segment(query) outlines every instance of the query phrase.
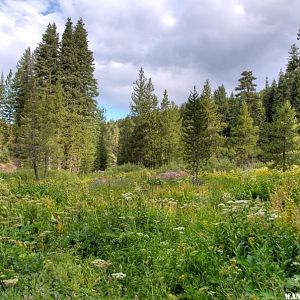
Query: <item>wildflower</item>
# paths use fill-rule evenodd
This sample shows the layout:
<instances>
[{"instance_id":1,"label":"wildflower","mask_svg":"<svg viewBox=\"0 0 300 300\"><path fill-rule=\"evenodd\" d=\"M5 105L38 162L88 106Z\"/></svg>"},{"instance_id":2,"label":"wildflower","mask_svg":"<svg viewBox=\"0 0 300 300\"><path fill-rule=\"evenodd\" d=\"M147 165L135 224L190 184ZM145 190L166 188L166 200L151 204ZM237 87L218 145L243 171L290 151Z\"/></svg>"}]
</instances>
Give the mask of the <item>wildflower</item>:
<instances>
[{"instance_id":1,"label":"wildflower","mask_svg":"<svg viewBox=\"0 0 300 300\"><path fill-rule=\"evenodd\" d=\"M275 213L274 213L270 214L270 216L268 218L269 221L272 221L278 217L279 216Z\"/></svg>"},{"instance_id":2,"label":"wildflower","mask_svg":"<svg viewBox=\"0 0 300 300\"><path fill-rule=\"evenodd\" d=\"M264 216L265 214L265 210L261 209L260 209L253 215L256 216Z\"/></svg>"},{"instance_id":3,"label":"wildflower","mask_svg":"<svg viewBox=\"0 0 300 300\"><path fill-rule=\"evenodd\" d=\"M12 279L2 280L0 281L4 287L8 288L13 286L17 284L18 282L18 278L16 278Z\"/></svg>"},{"instance_id":4,"label":"wildflower","mask_svg":"<svg viewBox=\"0 0 300 300\"><path fill-rule=\"evenodd\" d=\"M57 222L58 224L58 221L52 214L51 217L51 222L56 224Z\"/></svg>"},{"instance_id":5,"label":"wildflower","mask_svg":"<svg viewBox=\"0 0 300 300\"><path fill-rule=\"evenodd\" d=\"M163 245L168 245L170 243L167 241L161 241L160 244Z\"/></svg>"},{"instance_id":6,"label":"wildflower","mask_svg":"<svg viewBox=\"0 0 300 300\"><path fill-rule=\"evenodd\" d=\"M149 235L138 232L135 234L141 237L148 238L149 238Z\"/></svg>"},{"instance_id":7,"label":"wildflower","mask_svg":"<svg viewBox=\"0 0 300 300\"><path fill-rule=\"evenodd\" d=\"M121 280L126 278L126 274L119 272L121 273L113 273L111 274L112 278L119 279Z\"/></svg>"},{"instance_id":8,"label":"wildflower","mask_svg":"<svg viewBox=\"0 0 300 300\"><path fill-rule=\"evenodd\" d=\"M93 266L100 269L105 269L111 265L113 264L109 261L107 261L100 259L95 259L95 260L91 262L92 266Z\"/></svg>"},{"instance_id":9,"label":"wildflower","mask_svg":"<svg viewBox=\"0 0 300 300\"><path fill-rule=\"evenodd\" d=\"M132 198L133 194L129 192L122 195L122 196L124 199L130 201L128 200L132 200Z\"/></svg>"},{"instance_id":10,"label":"wildflower","mask_svg":"<svg viewBox=\"0 0 300 300\"><path fill-rule=\"evenodd\" d=\"M177 227L172 229L175 231L179 231L180 232L184 231L185 228L183 227Z\"/></svg>"},{"instance_id":11,"label":"wildflower","mask_svg":"<svg viewBox=\"0 0 300 300\"><path fill-rule=\"evenodd\" d=\"M249 200L237 200L236 199L235 204L248 204L249 202Z\"/></svg>"}]
</instances>

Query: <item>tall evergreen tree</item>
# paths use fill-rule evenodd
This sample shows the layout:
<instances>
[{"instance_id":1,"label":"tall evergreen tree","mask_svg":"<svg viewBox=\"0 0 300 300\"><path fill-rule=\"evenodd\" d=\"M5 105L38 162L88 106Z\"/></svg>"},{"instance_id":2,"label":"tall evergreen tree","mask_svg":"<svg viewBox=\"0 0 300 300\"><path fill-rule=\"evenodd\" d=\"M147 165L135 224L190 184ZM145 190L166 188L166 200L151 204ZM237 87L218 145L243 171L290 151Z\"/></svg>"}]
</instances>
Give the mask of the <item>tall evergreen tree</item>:
<instances>
[{"instance_id":1,"label":"tall evergreen tree","mask_svg":"<svg viewBox=\"0 0 300 300\"><path fill-rule=\"evenodd\" d=\"M299 149L300 144L298 131L299 129L299 125L297 121L295 109L291 105L289 101L285 101L283 105L277 107L271 127L270 133L272 137L270 144L268 146L268 150L269 158L274 162L274 166L282 168L282 171L286 171L289 166L298 161L299 157Z\"/></svg>"},{"instance_id":2,"label":"tall evergreen tree","mask_svg":"<svg viewBox=\"0 0 300 300\"><path fill-rule=\"evenodd\" d=\"M152 167L160 163L160 149L158 144L159 132L159 123L157 103L158 104L156 95L154 93L154 87L150 78L149 81L145 76L143 68L139 70L138 78L134 84L134 90L132 94L131 111L133 117L134 127L131 142L132 144L133 162L142 164L149 167Z\"/></svg>"},{"instance_id":3,"label":"tall evergreen tree","mask_svg":"<svg viewBox=\"0 0 300 300\"><path fill-rule=\"evenodd\" d=\"M253 125L253 120L248 111L248 107L245 101L243 101L235 126L231 132L231 140L232 146L235 152L235 157L237 164L242 166L250 163L257 152L258 131L258 127Z\"/></svg>"},{"instance_id":4,"label":"tall evergreen tree","mask_svg":"<svg viewBox=\"0 0 300 300\"><path fill-rule=\"evenodd\" d=\"M17 107L20 109L20 123L18 129L18 134L19 156L25 163L29 162L32 166L37 180L40 178L39 173L39 163L41 159L42 153L43 140L41 136L41 129L43 122L43 105L38 96L38 91L36 86L33 68L34 61L30 49L27 49L19 64L18 75L18 93L17 98L19 102Z\"/></svg>"},{"instance_id":5,"label":"tall evergreen tree","mask_svg":"<svg viewBox=\"0 0 300 300\"><path fill-rule=\"evenodd\" d=\"M14 81L14 77L11 69L4 82L3 88L2 101L2 107L1 111L3 126L3 136L4 140L3 141L9 151L12 151L13 146L14 142L14 130L13 130L15 118L15 102Z\"/></svg>"},{"instance_id":6,"label":"tall evergreen tree","mask_svg":"<svg viewBox=\"0 0 300 300\"><path fill-rule=\"evenodd\" d=\"M295 75L291 88L290 96L291 102L292 107L295 109L298 121L300 121L300 71L299 69L296 73L295 71Z\"/></svg>"},{"instance_id":7,"label":"tall evergreen tree","mask_svg":"<svg viewBox=\"0 0 300 300\"><path fill-rule=\"evenodd\" d=\"M286 73L288 74L292 74L297 70L299 69L300 65L300 59L299 48L295 45L297 44L293 44L289 52L288 65L287 63Z\"/></svg>"},{"instance_id":8,"label":"tall evergreen tree","mask_svg":"<svg viewBox=\"0 0 300 300\"><path fill-rule=\"evenodd\" d=\"M248 107L248 110L251 116L255 119L255 109L257 101L256 88L256 84L253 82L257 79L253 76L252 71L244 71L241 73L241 77L239 80L239 85L235 89L237 92L236 96L242 101L245 101Z\"/></svg>"},{"instance_id":9,"label":"tall evergreen tree","mask_svg":"<svg viewBox=\"0 0 300 300\"><path fill-rule=\"evenodd\" d=\"M191 172L193 177L193 181L196 182L200 167L203 153L201 153L200 145L201 141L200 137L202 133L202 119L200 107L201 105L199 96L195 86L189 97L184 108L182 121L183 131L183 135L184 149L185 159L189 164L191 168Z\"/></svg>"},{"instance_id":10,"label":"tall evergreen tree","mask_svg":"<svg viewBox=\"0 0 300 300\"><path fill-rule=\"evenodd\" d=\"M64 168L74 171L88 171L92 169L96 155L97 140L98 112L95 98L98 94L97 89L97 82L94 76L94 61L93 54L89 49L86 30L81 18L73 29L72 20L68 19L62 38L61 55L61 81L64 93L65 100L65 104L67 108L67 114L64 132L64 159L65 163Z\"/></svg>"},{"instance_id":11,"label":"tall evergreen tree","mask_svg":"<svg viewBox=\"0 0 300 300\"><path fill-rule=\"evenodd\" d=\"M133 138L134 124L133 117L129 116L127 116L127 117L118 121L119 127L119 132L118 151L117 158L118 164L122 164L127 163L134 161L132 154L132 145L131 141Z\"/></svg>"},{"instance_id":12,"label":"tall evergreen tree","mask_svg":"<svg viewBox=\"0 0 300 300\"><path fill-rule=\"evenodd\" d=\"M274 79L270 87L267 84L263 92L262 99L265 111L266 117L266 122L270 123L271 121L272 123L274 112L275 114L275 109L277 105L277 85L275 80Z\"/></svg>"},{"instance_id":13,"label":"tall evergreen tree","mask_svg":"<svg viewBox=\"0 0 300 300\"><path fill-rule=\"evenodd\" d=\"M42 112L43 124L41 128L41 135L43 150L43 154L44 176L47 177L49 167L60 167L60 164L62 156L62 146L60 141L63 123L64 111L62 90L59 83L60 79L59 43L59 39L55 23L52 24L49 24L35 52L35 57L34 70L36 86L39 100L44 108Z\"/></svg>"},{"instance_id":14,"label":"tall evergreen tree","mask_svg":"<svg viewBox=\"0 0 300 300\"><path fill-rule=\"evenodd\" d=\"M164 93L160 108L160 144L162 159L162 163L166 164L172 161L178 161L180 157L181 153L181 115L179 110L175 103L169 100L167 90L165 90Z\"/></svg>"}]
</instances>

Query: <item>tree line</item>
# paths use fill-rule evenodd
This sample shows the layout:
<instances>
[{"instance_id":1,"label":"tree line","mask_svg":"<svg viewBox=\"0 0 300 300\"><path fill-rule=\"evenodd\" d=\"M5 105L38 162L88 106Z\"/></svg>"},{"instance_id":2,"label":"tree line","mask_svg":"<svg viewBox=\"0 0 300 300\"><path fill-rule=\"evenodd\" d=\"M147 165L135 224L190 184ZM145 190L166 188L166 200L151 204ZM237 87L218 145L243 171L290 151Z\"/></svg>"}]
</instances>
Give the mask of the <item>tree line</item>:
<instances>
[{"instance_id":1,"label":"tree line","mask_svg":"<svg viewBox=\"0 0 300 300\"><path fill-rule=\"evenodd\" d=\"M10 72L6 77L2 74L0 81L0 162L13 158L17 160L21 167L32 167L38 180L42 174L46 178L50 169L63 169L75 172L86 172L105 169L118 164L132 163L154 168L166 164L183 162L189 166L195 180L200 170L210 167L216 169L240 167L248 167L257 163L279 168L285 171L293 164L299 164L300 76L300 59L299 50L296 44L292 45L285 70L281 70L277 79L270 82L266 79L265 87L260 91L256 90L256 79L249 69L242 72L235 91L228 95L223 84L213 91L207 79L199 93L195 85L186 102L180 106L169 100L168 93L165 89L160 101L155 93L154 85L141 68L134 83L130 106L130 114L125 118L115 121L106 121L102 110L97 107L98 85L94 75L94 58L88 44L88 34L82 19L78 20L75 27L69 17L60 40L55 23L49 24L40 42L34 51L26 49L17 66L16 73Z\"/></svg>"}]
</instances>

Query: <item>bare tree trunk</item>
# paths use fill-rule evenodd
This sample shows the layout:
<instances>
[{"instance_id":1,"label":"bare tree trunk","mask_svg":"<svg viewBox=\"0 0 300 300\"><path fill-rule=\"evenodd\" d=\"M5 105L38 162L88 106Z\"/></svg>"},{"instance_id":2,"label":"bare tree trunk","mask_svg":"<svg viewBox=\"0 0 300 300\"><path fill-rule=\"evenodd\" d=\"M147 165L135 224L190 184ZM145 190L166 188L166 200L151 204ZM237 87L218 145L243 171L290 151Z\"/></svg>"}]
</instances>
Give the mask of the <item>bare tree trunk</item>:
<instances>
[{"instance_id":1,"label":"bare tree trunk","mask_svg":"<svg viewBox=\"0 0 300 300\"><path fill-rule=\"evenodd\" d=\"M39 178L38 166L36 157L33 157L32 161L35 177L35 178L37 181L41 178Z\"/></svg>"}]
</instances>

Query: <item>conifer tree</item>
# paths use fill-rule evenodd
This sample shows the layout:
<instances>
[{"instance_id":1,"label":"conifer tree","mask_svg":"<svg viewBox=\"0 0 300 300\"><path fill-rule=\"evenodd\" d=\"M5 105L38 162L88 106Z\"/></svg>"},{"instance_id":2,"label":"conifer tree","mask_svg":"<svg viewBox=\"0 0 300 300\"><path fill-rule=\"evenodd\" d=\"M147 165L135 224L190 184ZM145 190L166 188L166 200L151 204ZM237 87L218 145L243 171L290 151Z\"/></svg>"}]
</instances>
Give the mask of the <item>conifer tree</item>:
<instances>
[{"instance_id":1,"label":"conifer tree","mask_svg":"<svg viewBox=\"0 0 300 300\"><path fill-rule=\"evenodd\" d=\"M78 168L75 164L76 157L79 155L76 146L76 141L79 134L79 124L80 124L78 112L79 110L77 102L74 100L78 97L77 92L78 83L77 62L77 57L75 51L75 44L73 24L70 18L68 17L62 37L60 53L61 78L61 82L66 110L66 119L63 130L63 150L64 154L63 163L63 168L72 171L78 170Z\"/></svg>"},{"instance_id":2,"label":"conifer tree","mask_svg":"<svg viewBox=\"0 0 300 300\"><path fill-rule=\"evenodd\" d=\"M231 140L232 146L235 152L235 157L237 164L242 166L247 164L251 162L257 152L258 131L258 127L253 125L253 120L248 111L248 107L245 101L243 101L241 106L240 113L237 118L235 126L231 132Z\"/></svg>"},{"instance_id":3,"label":"conifer tree","mask_svg":"<svg viewBox=\"0 0 300 300\"><path fill-rule=\"evenodd\" d=\"M34 72L37 91L39 100L44 108L42 112L43 123L40 131L42 142L43 154L44 176L47 177L49 167L56 168L60 168L60 164L62 156L62 146L59 139L62 132L64 113L63 99L62 91L59 83L60 79L59 45L59 39L55 23L49 24L35 52Z\"/></svg>"},{"instance_id":4,"label":"conifer tree","mask_svg":"<svg viewBox=\"0 0 300 300\"><path fill-rule=\"evenodd\" d=\"M66 121L64 129L64 151L65 161L64 168L74 171L81 171L86 172L92 169L96 155L97 140L98 112L95 98L98 94L97 89L97 82L94 77L94 61L93 54L89 49L86 30L81 18L73 29L72 20L68 18L62 38L61 55L61 82L64 92L65 104L67 108L67 112Z\"/></svg>"},{"instance_id":5,"label":"conifer tree","mask_svg":"<svg viewBox=\"0 0 300 300\"><path fill-rule=\"evenodd\" d=\"M11 152L13 147L14 141L14 134L13 130L15 118L15 105L14 82L14 77L11 69L9 73L6 78L3 85L2 102L2 107L1 111L3 126L3 136L4 140L3 141L9 151Z\"/></svg>"},{"instance_id":6,"label":"conifer tree","mask_svg":"<svg viewBox=\"0 0 300 300\"><path fill-rule=\"evenodd\" d=\"M133 135L134 125L133 118L129 116L127 116L127 117L118 121L119 129L119 134L118 149L117 160L118 164L122 164L131 162L133 161L132 152L132 145L131 140L133 139Z\"/></svg>"},{"instance_id":7,"label":"conifer tree","mask_svg":"<svg viewBox=\"0 0 300 300\"><path fill-rule=\"evenodd\" d=\"M228 122L229 104L229 102L226 95L226 91L224 86L222 83L222 85L218 87L216 91L214 93L214 100L217 106L218 111L222 118L222 121L226 123Z\"/></svg>"},{"instance_id":8,"label":"conifer tree","mask_svg":"<svg viewBox=\"0 0 300 300\"><path fill-rule=\"evenodd\" d=\"M185 105L183 113L182 123L183 129L183 133L184 151L185 159L189 164L191 168L191 173L193 177L193 183L197 182L197 178L201 163L203 153L201 153L201 139L200 139L202 132L202 117L200 107L201 107L200 98L198 94L195 86L189 97Z\"/></svg>"},{"instance_id":9,"label":"conifer tree","mask_svg":"<svg viewBox=\"0 0 300 300\"><path fill-rule=\"evenodd\" d=\"M300 70L298 70L295 74L293 82L291 87L291 91L290 95L291 99L291 104L292 106L295 110L298 121L300 121Z\"/></svg>"},{"instance_id":10,"label":"conifer tree","mask_svg":"<svg viewBox=\"0 0 300 300\"><path fill-rule=\"evenodd\" d=\"M160 151L158 143L159 133L159 123L157 103L158 104L157 98L154 93L154 87L150 78L149 81L145 76L143 68L139 70L138 78L134 84L134 90L132 94L131 111L133 118L134 126L131 139L132 147L132 162L142 164L149 167L152 167L160 163Z\"/></svg>"},{"instance_id":11,"label":"conifer tree","mask_svg":"<svg viewBox=\"0 0 300 300\"><path fill-rule=\"evenodd\" d=\"M285 75L282 70L280 70L279 75L278 83L277 85L276 102L274 107L276 110L277 106L281 106L286 100L291 98L290 91L290 85L291 83L286 73Z\"/></svg>"},{"instance_id":12,"label":"conifer tree","mask_svg":"<svg viewBox=\"0 0 300 300\"><path fill-rule=\"evenodd\" d=\"M265 111L266 117L266 122L270 123L271 121L272 123L274 112L275 114L275 109L277 105L277 85L275 80L274 79L270 87L266 83L266 86L263 92L262 99Z\"/></svg>"},{"instance_id":13,"label":"conifer tree","mask_svg":"<svg viewBox=\"0 0 300 300\"><path fill-rule=\"evenodd\" d=\"M172 102L169 100L167 90L165 90L161 104L159 114L160 112L160 146L162 158L162 163L166 164L172 161L178 161L181 155L181 116L180 112L178 108L172 100Z\"/></svg>"},{"instance_id":14,"label":"conifer tree","mask_svg":"<svg viewBox=\"0 0 300 300\"><path fill-rule=\"evenodd\" d=\"M298 132L299 128L299 125L297 121L295 109L291 105L289 101L285 101L282 106L278 106L275 113L273 121L271 125L270 132L272 139L268 146L268 151L269 157L273 162L274 166L282 168L283 172L287 170L289 166L298 161L299 157L299 146L300 144Z\"/></svg>"},{"instance_id":15,"label":"conifer tree","mask_svg":"<svg viewBox=\"0 0 300 300\"><path fill-rule=\"evenodd\" d=\"M42 150L43 140L41 136L41 129L43 122L43 106L41 101L39 101L38 92L35 81L33 69L33 57L29 48L27 49L19 65L18 76L19 94L17 98L20 102L18 108L22 107L20 114L20 124L18 130L18 140L20 157L22 160L31 164L33 168L36 180L40 179L39 172L39 164L43 152Z\"/></svg>"},{"instance_id":16,"label":"conifer tree","mask_svg":"<svg viewBox=\"0 0 300 300\"><path fill-rule=\"evenodd\" d=\"M297 44L293 44L289 52L288 65L287 63L286 73L290 75L292 75L295 71L299 69L300 65L300 59L299 48L295 45Z\"/></svg>"},{"instance_id":17,"label":"conifer tree","mask_svg":"<svg viewBox=\"0 0 300 300\"><path fill-rule=\"evenodd\" d=\"M203 161L205 162L213 155L219 158L222 146L224 145L224 136L223 138L222 133L226 125L222 120L222 116L218 113L218 108L212 97L210 84L208 80L204 84L202 95L201 93L201 104L200 108L202 116L202 122L203 124L202 129L201 142L202 152L205 153L206 157L203 156Z\"/></svg>"},{"instance_id":18,"label":"conifer tree","mask_svg":"<svg viewBox=\"0 0 300 300\"><path fill-rule=\"evenodd\" d=\"M236 96L242 101L245 101L248 107L248 110L253 119L255 119L255 109L257 101L256 88L256 84L253 82L257 79L253 76L252 71L244 71L241 73L241 77L239 80L239 85L235 89L237 92Z\"/></svg>"}]
</instances>

